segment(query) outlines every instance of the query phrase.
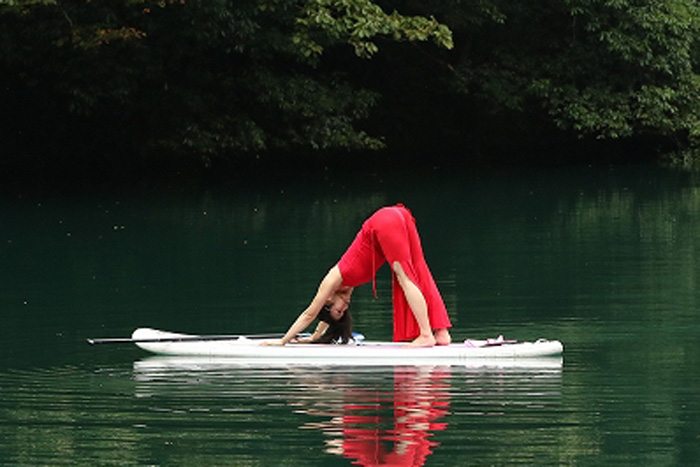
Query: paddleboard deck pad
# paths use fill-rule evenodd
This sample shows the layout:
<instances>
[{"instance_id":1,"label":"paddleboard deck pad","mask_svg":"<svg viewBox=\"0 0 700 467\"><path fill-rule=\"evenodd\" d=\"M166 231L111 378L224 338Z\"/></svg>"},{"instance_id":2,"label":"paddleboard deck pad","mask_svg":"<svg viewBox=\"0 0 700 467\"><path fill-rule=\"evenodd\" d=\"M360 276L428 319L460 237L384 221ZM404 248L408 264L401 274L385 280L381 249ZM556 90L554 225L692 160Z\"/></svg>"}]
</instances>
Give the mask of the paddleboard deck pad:
<instances>
[{"instance_id":1,"label":"paddleboard deck pad","mask_svg":"<svg viewBox=\"0 0 700 467\"><path fill-rule=\"evenodd\" d=\"M411 347L403 343L376 341L363 341L352 344L288 344L284 346L273 346L263 345L271 339L255 339L242 336L228 340L203 340L169 341L157 342L158 339L197 338L197 336L158 330L150 328L139 328L134 331L131 337L139 348L152 353L162 355L240 358L249 360L259 358L267 361L275 359L290 362L302 362L308 359L317 360L326 360L331 363L343 360L356 360L369 361L376 359L383 362L410 363L422 360L462 360L488 358L531 358L557 356L563 353L563 345L559 341L542 339L532 342L521 342L500 338L492 339L469 339L463 342L444 346L426 347Z\"/></svg>"}]
</instances>

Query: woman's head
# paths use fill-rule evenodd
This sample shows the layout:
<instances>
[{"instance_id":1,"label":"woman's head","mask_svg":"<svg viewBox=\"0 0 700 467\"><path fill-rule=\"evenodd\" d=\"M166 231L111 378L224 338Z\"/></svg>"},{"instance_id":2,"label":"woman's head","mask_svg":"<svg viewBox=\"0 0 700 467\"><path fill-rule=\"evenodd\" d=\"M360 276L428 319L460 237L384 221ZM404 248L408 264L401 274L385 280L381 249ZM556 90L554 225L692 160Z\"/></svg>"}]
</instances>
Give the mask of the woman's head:
<instances>
[{"instance_id":1,"label":"woman's head","mask_svg":"<svg viewBox=\"0 0 700 467\"><path fill-rule=\"evenodd\" d=\"M335 312L332 304L328 303L319 311L318 319L328 324L328 327L324 334L315 342L320 343L324 343L339 342L344 344L349 342L352 338L352 318L347 304L341 309L336 308Z\"/></svg>"},{"instance_id":2,"label":"woman's head","mask_svg":"<svg viewBox=\"0 0 700 467\"><path fill-rule=\"evenodd\" d=\"M328 309L330 315L334 320L338 321L342 319L346 311L349 307L351 299L352 289L351 287L340 287L328 298L325 305Z\"/></svg>"}]
</instances>

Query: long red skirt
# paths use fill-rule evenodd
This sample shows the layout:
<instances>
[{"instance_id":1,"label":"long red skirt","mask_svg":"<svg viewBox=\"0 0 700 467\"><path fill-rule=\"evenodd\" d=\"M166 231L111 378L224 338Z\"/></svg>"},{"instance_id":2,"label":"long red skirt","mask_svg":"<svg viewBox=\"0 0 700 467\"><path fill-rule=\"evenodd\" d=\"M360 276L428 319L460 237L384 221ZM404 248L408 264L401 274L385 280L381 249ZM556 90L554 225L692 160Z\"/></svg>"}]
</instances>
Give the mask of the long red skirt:
<instances>
[{"instance_id":1,"label":"long red skirt","mask_svg":"<svg viewBox=\"0 0 700 467\"><path fill-rule=\"evenodd\" d=\"M429 320L432 329L450 328L451 325L444 302L426 262L414 218L407 208L400 204L395 206L381 208L365 221L351 245L342 256L338 264L344 285L354 287L372 281L380 267L387 262L391 265L398 261L409 278L422 292L426 300ZM393 337L394 341L405 341L414 339L421 333L392 267L392 287L394 320Z\"/></svg>"}]
</instances>

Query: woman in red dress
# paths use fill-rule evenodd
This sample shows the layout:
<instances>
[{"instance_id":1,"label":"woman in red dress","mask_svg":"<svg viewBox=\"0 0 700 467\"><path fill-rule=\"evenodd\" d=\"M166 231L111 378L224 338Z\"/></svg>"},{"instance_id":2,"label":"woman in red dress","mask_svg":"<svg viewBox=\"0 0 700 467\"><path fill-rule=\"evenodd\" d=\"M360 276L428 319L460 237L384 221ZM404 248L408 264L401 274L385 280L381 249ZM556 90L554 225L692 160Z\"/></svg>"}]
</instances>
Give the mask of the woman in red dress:
<instances>
[{"instance_id":1,"label":"woman in red dress","mask_svg":"<svg viewBox=\"0 0 700 467\"><path fill-rule=\"evenodd\" d=\"M375 274L386 261L392 269L393 306L394 314L394 341L411 341L413 345L420 346L447 345L452 341L448 330L451 325L444 303L425 260L414 218L407 208L399 204L394 206L381 208L365 221L354 240L337 264L332 267L322 281L315 296L309 305L299 316L278 344L284 345L309 326L323 307L327 305L333 318L340 319L348 309L353 287L372 281L376 293Z\"/></svg>"}]
</instances>

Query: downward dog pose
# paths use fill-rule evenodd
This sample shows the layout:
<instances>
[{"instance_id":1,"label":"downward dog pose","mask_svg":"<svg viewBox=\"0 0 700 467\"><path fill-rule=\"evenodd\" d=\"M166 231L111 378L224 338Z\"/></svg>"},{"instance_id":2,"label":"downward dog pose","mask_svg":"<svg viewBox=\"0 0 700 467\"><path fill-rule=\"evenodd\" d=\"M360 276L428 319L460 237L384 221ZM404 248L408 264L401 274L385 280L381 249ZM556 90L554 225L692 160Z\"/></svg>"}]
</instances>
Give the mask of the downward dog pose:
<instances>
[{"instance_id":1,"label":"downward dog pose","mask_svg":"<svg viewBox=\"0 0 700 467\"><path fill-rule=\"evenodd\" d=\"M452 341L448 329L451 325L444 303L426 262L414 218L407 208L399 204L394 206L381 208L365 221L354 240L337 264L333 266L322 280L312 301L291 326L283 338L273 344L283 345L289 342L312 323L323 307L327 306L333 319L339 320L347 311L353 288L371 281L376 296L376 272L386 261L392 270L392 290L394 319L393 336L394 341L411 341L412 345L419 346L447 345Z\"/></svg>"}]
</instances>

